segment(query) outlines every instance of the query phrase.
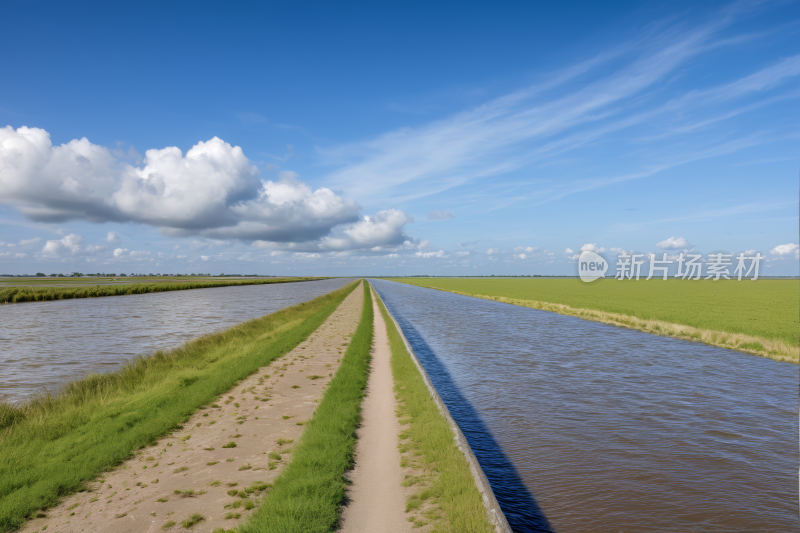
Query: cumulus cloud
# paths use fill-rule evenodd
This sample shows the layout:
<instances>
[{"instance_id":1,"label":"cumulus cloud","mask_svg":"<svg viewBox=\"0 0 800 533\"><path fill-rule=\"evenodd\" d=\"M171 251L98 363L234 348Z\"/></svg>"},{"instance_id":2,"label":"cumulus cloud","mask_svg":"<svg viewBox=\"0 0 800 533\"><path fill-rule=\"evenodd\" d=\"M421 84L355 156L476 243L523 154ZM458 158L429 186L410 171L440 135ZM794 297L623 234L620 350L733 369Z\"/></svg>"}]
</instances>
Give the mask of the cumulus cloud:
<instances>
[{"instance_id":1,"label":"cumulus cloud","mask_svg":"<svg viewBox=\"0 0 800 533\"><path fill-rule=\"evenodd\" d=\"M491 255L499 253L499 249L495 248L489 248L486 252L487 255Z\"/></svg>"},{"instance_id":2,"label":"cumulus cloud","mask_svg":"<svg viewBox=\"0 0 800 533\"><path fill-rule=\"evenodd\" d=\"M442 220L446 220L455 217L449 210L436 210L428 213L426 217L430 220L438 221Z\"/></svg>"},{"instance_id":3,"label":"cumulus cloud","mask_svg":"<svg viewBox=\"0 0 800 533\"><path fill-rule=\"evenodd\" d=\"M416 257L425 258L446 258L451 256L442 250L440 250L436 252L423 252L419 251L414 254Z\"/></svg>"},{"instance_id":4,"label":"cumulus cloud","mask_svg":"<svg viewBox=\"0 0 800 533\"><path fill-rule=\"evenodd\" d=\"M587 243L582 246L580 250L583 252L588 251L596 253L601 253L606 251L606 249L602 247L597 247L596 243Z\"/></svg>"},{"instance_id":5,"label":"cumulus cloud","mask_svg":"<svg viewBox=\"0 0 800 533\"><path fill-rule=\"evenodd\" d=\"M800 245L792 243L789 243L775 246L770 252L771 254L776 255L783 256L793 254L797 257L800 257Z\"/></svg>"},{"instance_id":6,"label":"cumulus cloud","mask_svg":"<svg viewBox=\"0 0 800 533\"><path fill-rule=\"evenodd\" d=\"M520 259L525 259L527 258L527 254L523 253L519 253L521 254L514 254L514 257Z\"/></svg>"},{"instance_id":7,"label":"cumulus cloud","mask_svg":"<svg viewBox=\"0 0 800 533\"><path fill-rule=\"evenodd\" d=\"M176 147L147 150L140 166L134 166L106 148L92 143L85 138L53 147L48 131L37 128L0 128L0 202L17 207L29 218L37 221L56 222L77 219L93 222L134 222L156 227L169 236L199 235L210 239L259 241L275 243L317 243L320 249L338 249L401 243L409 238L403 232L403 226L414 219L398 210L381 211L373 217L359 217L360 206L353 200L344 199L326 187L313 190L292 172L281 172L277 181L262 180L259 171L237 146L233 146L216 137L195 145L185 154ZM118 234L109 231L108 242L118 243Z\"/></svg>"},{"instance_id":8,"label":"cumulus cloud","mask_svg":"<svg viewBox=\"0 0 800 533\"><path fill-rule=\"evenodd\" d=\"M663 250L670 250L689 249L693 247L685 238L681 237L671 237L663 241L657 243L656 245Z\"/></svg>"},{"instance_id":9,"label":"cumulus cloud","mask_svg":"<svg viewBox=\"0 0 800 533\"><path fill-rule=\"evenodd\" d=\"M200 258L201 256L202 261L208 261L210 258L210 256L201 255Z\"/></svg>"},{"instance_id":10,"label":"cumulus cloud","mask_svg":"<svg viewBox=\"0 0 800 533\"><path fill-rule=\"evenodd\" d=\"M319 247L323 250L339 251L352 249L369 248L380 245L403 245L410 238L402 232L405 225L414 221L412 217L396 209L390 209L377 212L374 216L366 216L354 223L341 225L333 230L332 235L322 238Z\"/></svg>"},{"instance_id":11,"label":"cumulus cloud","mask_svg":"<svg viewBox=\"0 0 800 533\"><path fill-rule=\"evenodd\" d=\"M565 253L568 254L572 254L575 252L570 248L566 248Z\"/></svg>"},{"instance_id":12,"label":"cumulus cloud","mask_svg":"<svg viewBox=\"0 0 800 533\"><path fill-rule=\"evenodd\" d=\"M59 240L48 240L41 252L43 256L58 257L92 256L103 250L104 246L84 245L84 239L81 235L71 234Z\"/></svg>"},{"instance_id":13,"label":"cumulus cloud","mask_svg":"<svg viewBox=\"0 0 800 533\"><path fill-rule=\"evenodd\" d=\"M527 254L531 254L536 252L539 248L537 247L530 247L518 246L514 248L515 253L516 252L523 252Z\"/></svg>"},{"instance_id":14,"label":"cumulus cloud","mask_svg":"<svg viewBox=\"0 0 800 533\"><path fill-rule=\"evenodd\" d=\"M117 232L111 231L110 230L107 234L107 242L117 244L121 242L121 240Z\"/></svg>"}]
</instances>

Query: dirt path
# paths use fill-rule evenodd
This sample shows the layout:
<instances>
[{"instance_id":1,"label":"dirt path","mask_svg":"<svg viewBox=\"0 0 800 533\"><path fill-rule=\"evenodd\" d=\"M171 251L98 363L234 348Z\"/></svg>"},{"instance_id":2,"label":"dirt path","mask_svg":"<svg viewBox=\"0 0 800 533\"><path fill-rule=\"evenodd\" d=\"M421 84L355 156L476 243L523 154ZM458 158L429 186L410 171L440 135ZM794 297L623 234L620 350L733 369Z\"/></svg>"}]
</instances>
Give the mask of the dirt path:
<instances>
[{"instance_id":1,"label":"dirt path","mask_svg":"<svg viewBox=\"0 0 800 533\"><path fill-rule=\"evenodd\" d=\"M348 491L350 502L343 511L341 531L345 533L397 533L414 531L413 524L409 522L405 510L407 497L413 493L414 489L401 486L404 477L398 445L401 428L396 413L396 402L390 360L391 354L385 321L377 305L377 298L373 297L374 322L375 332L370 376L362 409L363 421L357 432L358 438L355 449L355 467L349 476L352 483Z\"/></svg>"},{"instance_id":2,"label":"dirt path","mask_svg":"<svg viewBox=\"0 0 800 533\"><path fill-rule=\"evenodd\" d=\"M21 531L74 532L106 532L123 533L187 531L182 524L196 513L203 518L192 527L195 532L210 532L219 527L230 529L243 521L268 490L265 486L276 478L290 458L291 442L301 435L304 422L310 419L327 384L337 369L346 344L354 333L360 319L363 302L363 290L359 287L351 293L318 330L291 352L250 376L217 400L216 406L198 411L184 424L184 428L138 452L135 457L104 476L103 481L91 485L92 490L67 497L57 506L47 511L47 516L29 521Z\"/></svg>"}]
</instances>

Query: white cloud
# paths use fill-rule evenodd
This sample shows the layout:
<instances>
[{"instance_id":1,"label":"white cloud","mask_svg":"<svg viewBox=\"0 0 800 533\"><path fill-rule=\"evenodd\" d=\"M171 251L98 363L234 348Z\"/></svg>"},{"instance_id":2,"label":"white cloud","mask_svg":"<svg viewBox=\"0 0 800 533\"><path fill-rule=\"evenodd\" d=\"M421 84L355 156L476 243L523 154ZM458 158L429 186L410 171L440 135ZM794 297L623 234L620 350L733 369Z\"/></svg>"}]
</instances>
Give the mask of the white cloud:
<instances>
[{"instance_id":1,"label":"white cloud","mask_svg":"<svg viewBox=\"0 0 800 533\"><path fill-rule=\"evenodd\" d=\"M800 245L792 243L787 243L775 247L769 252L772 254L781 256L793 254L797 257L800 257Z\"/></svg>"},{"instance_id":2,"label":"white cloud","mask_svg":"<svg viewBox=\"0 0 800 533\"><path fill-rule=\"evenodd\" d=\"M431 244L431 240L425 239L426 240L422 240L417 247L419 248L417 249L423 249L427 247Z\"/></svg>"},{"instance_id":3,"label":"white cloud","mask_svg":"<svg viewBox=\"0 0 800 533\"><path fill-rule=\"evenodd\" d=\"M520 259L525 259L527 258L527 254L523 253L519 254L515 254L514 257Z\"/></svg>"},{"instance_id":4,"label":"white cloud","mask_svg":"<svg viewBox=\"0 0 800 533\"><path fill-rule=\"evenodd\" d=\"M423 252L419 251L414 254L416 257L425 258L446 258L451 256L442 250L440 250L436 252Z\"/></svg>"},{"instance_id":5,"label":"white cloud","mask_svg":"<svg viewBox=\"0 0 800 533\"><path fill-rule=\"evenodd\" d=\"M311 247L336 249L401 243L409 238L403 233L403 226L414 219L398 210L381 211L372 217L359 218L360 206L353 200L346 200L325 187L313 190L292 172L282 172L277 181L262 180L259 171L247 158L240 147L233 146L216 137L195 145L185 154L176 147L147 150L141 166L134 166L118 158L107 148L93 144L85 138L53 147L47 131L37 128L0 128L0 202L17 207L29 218L38 221L52 222L80 219L92 222L134 222L157 227L170 236L198 235L212 239L235 239L289 244L312 243ZM117 243L118 235L109 231L108 242Z\"/></svg>"},{"instance_id":6,"label":"white cloud","mask_svg":"<svg viewBox=\"0 0 800 533\"><path fill-rule=\"evenodd\" d=\"M200 256L203 262L204 261L208 261L210 258L210 256L207 256L204 255Z\"/></svg>"},{"instance_id":7,"label":"white cloud","mask_svg":"<svg viewBox=\"0 0 800 533\"><path fill-rule=\"evenodd\" d=\"M379 245L402 245L409 237L403 233L403 227L409 223L413 223L413 217L396 209L390 209L377 212L373 217L365 216L361 221L336 227L331 235L320 239L320 249L325 250L334 250L338 251L352 249L369 248Z\"/></svg>"},{"instance_id":8,"label":"white cloud","mask_svg":"<svg viewBox=\"0 0 800 533\"><path fill-rule=\"evenodd\" d=\"M446 220L455 217L449 210L436 210L428 213L427 216L428 219L438 221L442 220Z\"/></svg>"},{"instance_id":9,"label":"white cloud","mask_svg":"<svg viewBox=\"0 0 800 533\"><path fill-rule=\"evenodd\" d=\"M575 251L570 248L566 248L565 253L568 254L573 254L574 252Z\"/></svg>"},{"instance_id":10,"label":"white cloud","mask_svg":"<svg viewBox=\"0 0 800 533\"><path fill-rule=\"evenodd\" d=\"M524 252L528 254L531 254L536 252L539 248L537 247L530 247L518 246L514 248L514 251L519 252Z\"/></svg>"},{"instance_id":11,"label":"white cloud","mask_svg":"<svg viewBox=\"0 0 800 533\"><path fill-rule=\"evenodd\" d=\"M24 239L19 241L19 245L22 246L38 243L42 239L38 237L30 239Z\"/></svg>"},{"instance_id":12,"label":"white cloud","mask_svg":"<svg viewBox=\"0 0 800 533\"><path fill-rule=\"evenodd\" d=\"M92 256L103 250L104 246L83 245L84 238L76 234L70 234L59 240L48 240L42 250L42 255L51 257L86 256Z\"/></svg>"},{"instance_id":13,"label":"white cloud","mask_svg":"<svg viewBox=\"0 0 800 533\"><path fill-rule=\"evenodd\" d=\"M694 247L684 238L682 237L670 237L663 241L657 243L656 245L663 250L668 250L689 249Z\"/></svg>"},{"instance_id":14,"label":"white cloud","mask_svg":"<svg viewBox=\"0 0 800 533\"><path fill-rule=\"evenodd\" d=\"M120 257L126 254L129 250L127 249L118 248L113 251L113 255L115 258Z\"/></svg>"},{"instance_id":15,"label":"white cloud","mask_svg":"<svg viewBox=\"0 0 800 533\"><path fill-rule=\"evenodd\" d=\"M586 243L588 244L584 244L581 248L581 251L588 251L596 253L601 253L606 251L606 249L602 247L597 247L596 243Z\"/></svg>"},{"instance_id":16,"label":"white cloud","mask_svg":"<svg viewBox=\"0 0 800 533\"><path fill-rule=\"evenodd\" d=\"M487 255L491 255L499 253L499 249L495 248L489 248L486 252Z\"/></svg>"},{"instance_id":17,"label":"white cloud","mask_svg":"<svg viewBox=\"0 0 800 533\"><path fill-rule=\"evenodd\" d=\"M113 231L109 231L107 234L107 242L117 244L121 242L121 240L117 232Z\"/></svg>"},{"instance_id":18,"label":"white cloud","mask_svg":"<svg viewBox=\"0 0 800 533\"><path fill-rule=\"evenodd\" d=\"M13 255L15 256L13 257L18 258L23 258L27 257L27 254L25 253L17 253Z\"/></svg>"}]
</instances>

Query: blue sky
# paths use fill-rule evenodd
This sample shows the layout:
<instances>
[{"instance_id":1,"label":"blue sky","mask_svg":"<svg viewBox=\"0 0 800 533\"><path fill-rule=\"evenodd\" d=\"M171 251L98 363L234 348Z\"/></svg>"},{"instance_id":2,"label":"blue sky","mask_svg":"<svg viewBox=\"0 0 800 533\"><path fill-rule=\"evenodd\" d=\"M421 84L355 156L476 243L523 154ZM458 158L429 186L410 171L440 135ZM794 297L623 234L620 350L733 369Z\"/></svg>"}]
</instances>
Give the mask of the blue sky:
<instances>
[{"instance_id":1,"label":"blue sky","mask_svg":"<svg viewBox=\"0 0 800 533\"><path fill-rule=\"evenodd\" d=\"M798 274L798 175L800 171L800 2L556 3L299 3L282 5L208 4L6 3L3 8L7 25L0 34L4 54L0 99L0 175L0 273L61 272L327 274L575 274L574 257L582 249L599 249L613 259L618 251L703 253L757 251L766 257L764 274Z\"/></svg>"}]
</instances>

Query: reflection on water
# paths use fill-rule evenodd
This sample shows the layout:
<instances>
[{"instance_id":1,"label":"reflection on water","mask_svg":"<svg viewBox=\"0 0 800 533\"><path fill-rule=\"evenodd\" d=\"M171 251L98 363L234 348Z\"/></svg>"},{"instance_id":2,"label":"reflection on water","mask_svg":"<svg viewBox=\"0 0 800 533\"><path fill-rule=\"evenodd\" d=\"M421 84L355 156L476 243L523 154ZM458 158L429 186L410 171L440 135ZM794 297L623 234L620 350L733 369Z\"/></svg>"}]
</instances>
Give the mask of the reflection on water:
<instances>
[{"instance_id":1,"label":"reflection on water","mask_svg":"<svg viewBox=\"0 0 800 533\"><path fill-rule=\"evenodd\" d=\"M43 389L56 390L60 382L82 377L88 372L102 372L116 369L131 356L177 346L190 339L312 299L344 286L353 279L331 279L305 282L225 287L120 296L0 305L0 401L20 401Z\"/></svg>"},{"instance_id":2,"label":"reflection on water","mask_svg":"<svg viewBox=\"0 0 800 533\"><path fill-rule=\"evenodd\" d=\"M797 393L799 367L725 349L657 336L561 315L391 282L380 280L372 282L406 334L446 404L469 441L515 531L665 532L798 531L798 458Z\"/></svg>"}]
</instances>

